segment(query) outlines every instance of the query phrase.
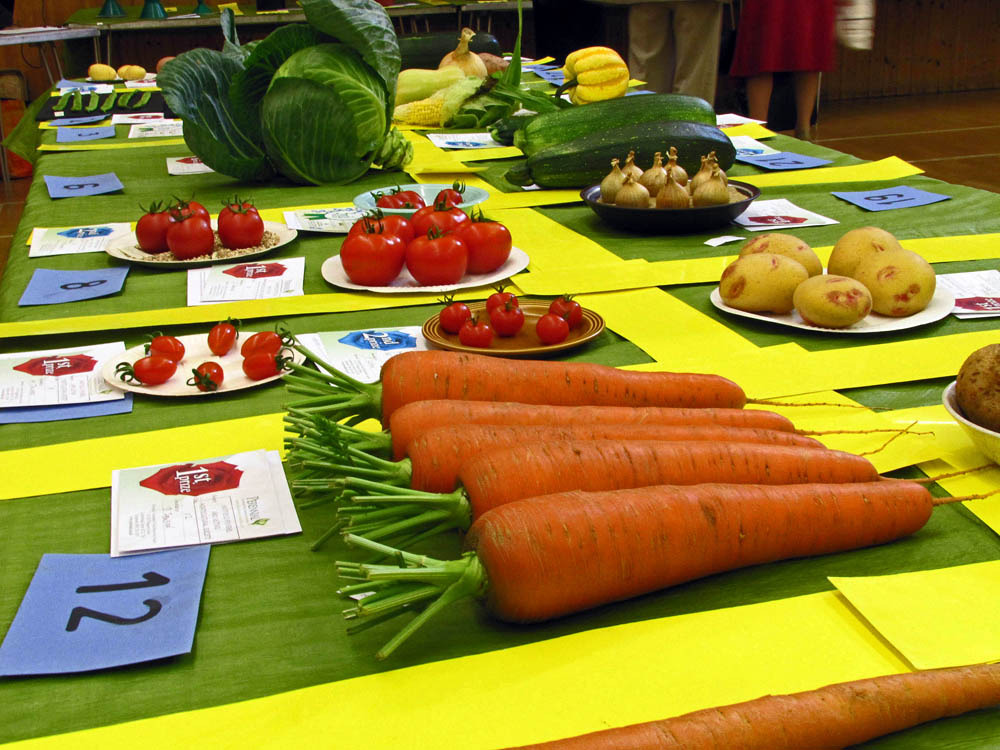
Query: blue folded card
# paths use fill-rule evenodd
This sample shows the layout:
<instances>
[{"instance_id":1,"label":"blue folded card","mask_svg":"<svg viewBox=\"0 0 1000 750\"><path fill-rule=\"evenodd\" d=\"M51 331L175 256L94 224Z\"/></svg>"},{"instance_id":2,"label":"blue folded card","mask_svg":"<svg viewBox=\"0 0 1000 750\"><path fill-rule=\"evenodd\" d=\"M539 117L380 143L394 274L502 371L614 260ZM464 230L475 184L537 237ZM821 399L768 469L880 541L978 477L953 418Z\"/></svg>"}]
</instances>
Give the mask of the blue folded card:
<instances>
[{"instance_id":1,"label":"blue folded card","mask_svg":"<svg viewBox=\"0 0 1000 750\"><path fill-rule=\"evenodd\" d=\"M43 175L51 199L83 196L89 196L119 191L125 187L114 173L104 173L106 174L76 177L65 177L49 175Z\"/></svg>"},{"instance_id":2,"label":"blue folded card","mask_svg":"<svg viewBox=\"0 0 1000 750\"><path fill-rule=\"evenodd\" d=\"M127 266L90 270L76 271L38 268L34 271L18 303L21 306L56 304L79 301L111 295L121 291L129 270Z\"/></svg>"},{"instance_id":3,"label":"blue folded card","mask_svg":"<svg viewBox=\"0 0 1000 750\"><path fill-rule=\"evenodd\" d=\"M867 191L859 191L831 192L834 196L870 211L880 211L921 206L950 199L948 195L934 193L907 186L899 186Z\"/></svg>"},{"instance_id":4,"label":"blue folded card","mask_svg":"<svg viewBox=\"0 0 1000 750\"><path fill-rule=\"evenodd\" d=\"M778 171L810 168L830 164L830 160L789 152L780 152L769 154L748 154L737 151L736 160L766 169Z\"/></svg>"},{"instance_id":5,"label":"blue folded card","mask_svg":"<svg viewBox=\"0 0 1000 750\"><path fill-rule=\"evenodd\" d=\"M69 420L129 413L133 410L133 401L131 393L125 393L124 398L90 403L16 407L0 409L0 424L36 423Z\"/></svg>"},{"instance_id":6,"label":"blue folded card","mask_svg":"<svg viewBox=\"0 0 1000 750\"><path fill-rule=\"evenodd\" d=\"M116 131L115 126L104 126L100 127L83 128L77 127L56 127L56 139L57 143L66 143L86 141L115 137ZM58 123L63 126L66 123Z\"/></svg>"}]
</instances>

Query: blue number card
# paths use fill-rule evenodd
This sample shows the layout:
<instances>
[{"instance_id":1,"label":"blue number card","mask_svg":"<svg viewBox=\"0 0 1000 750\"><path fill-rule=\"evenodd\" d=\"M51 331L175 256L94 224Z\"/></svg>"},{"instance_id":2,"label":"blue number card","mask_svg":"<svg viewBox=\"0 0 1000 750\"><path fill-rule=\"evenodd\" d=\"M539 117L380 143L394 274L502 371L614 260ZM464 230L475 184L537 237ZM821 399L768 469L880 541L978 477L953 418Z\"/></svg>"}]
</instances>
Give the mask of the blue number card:
<instances>
[{"instance_id":1,"label":"blue number card","mask_svg":"<svg viewBox=\"0 0 1000 750\"><path fill-rule=\"evenodd\" d=\"M73 673L138 663L191 652L210 547L206 545L177 550L115 558L102 554L44 554L0 649L0 676Z\"/></svg>"},{"instance_id":2,"label":"blue number card","mask_svg":"<svg viewBox=\"0 0 1000 750\"><path fill-rule=\"evenodd\" d=\"M98 175L75 177L64 177L48 175L43 176L51 199L83 196L89 196L119 191L125 187L114 173L106 173Z\"/></svg>"},{"instance_id":3,"label":"blue number card","mask_svg":"<svg viewBox=\"0 0 1000 750\"><path fill-rule=\"evenodd\" d=\"M830 160L815 157L791 152L780 152L768 154L749 154L737 152L736 160L769 170L790 170L810 168L831 164Z\"/></svg>"},{"instance_id":4,"label":"blue number card","mask_svg":"<svg viewBox=\"0 0 1000 750\"><path fill-rule=\"evenodd\" d=\"M96 140L115 137L116 131L114 126L105 126L101 127L56 127L56 139L57 143L67 143Z\"/></svg>"},{"instance_id":5,"label":"blue number card","mask_svg":"<svg viewBox=\"0 0 1000 750\"><path fill-rule=\"evenodd\" d=\"M85 300L111 295L121 291L128 272L128 267L113 267L95 270L73 271L40 268L35 270L18 304L22 306L55 304Z\"/></svg>"},{"instance_id":6,"label":"blue number card","mask_svg":"<svg viewBox=\"0 0 1000 750\"><path fill-rule=\"evenodd\" d=\"M68 126L90 124L103 121L108 119L108 115L104 114L94 115L77 117L61 118L56 118L48 121L50 125L61 126Z\"/></svg>"},{"instance_id":7,"label":"blue number card","mask_svg":"<svg viewBox=\"0 0 1000 750\"><path fill-rule=\"evenodd\" d=\"M881 211L922 206L950 199L948 195L934 193L906 186L900 186L868 191L833 192L834 196L870 211Z\"/></svg>"}]
</instances>

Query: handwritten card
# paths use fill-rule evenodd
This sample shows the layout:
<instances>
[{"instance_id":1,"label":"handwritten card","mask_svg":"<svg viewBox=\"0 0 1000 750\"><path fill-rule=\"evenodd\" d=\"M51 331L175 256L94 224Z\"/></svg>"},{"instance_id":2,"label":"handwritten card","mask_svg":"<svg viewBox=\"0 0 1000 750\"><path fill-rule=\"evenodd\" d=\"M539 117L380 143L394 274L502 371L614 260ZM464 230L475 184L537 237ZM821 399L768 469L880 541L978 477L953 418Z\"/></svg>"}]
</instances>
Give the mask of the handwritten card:
<instances>
[{"instance_id":1,"label":"handwritten card","mask_svg":"<svg viewBox=\"0 0 1000 750\"><path fill-rule=\"evenodd\" d=\"M123 113L112 115L112 125L126 124L130 125L135 124L149 124L152 122L164 119L164 113L133 113L129 114Z\"/></svg>"},{"instance_id":2,"label":"handwritten card","mask_svg":"<svg viewBox=\"0 0 1000 750\"><path fill-rule=\"evenodd\" d=\"M218 265L205 268L189 269L187 306L193 306L226 302L294 296L302 296L305 265L305 257L293 258L283 258L279 261L244 262L233 265Z\"/></svg>"},{"instance_id":3,"label":"handwritten card","mask_svg":"<svg viewBox=\"0 0 1000 750\"><path fill-rule=\"evenodd\" d=\"M381 366L393 356L405 351L426 350L428 347L420 326L405 326L392 328L351 331L322 332L314 334L303 334L299 336L305 346L339 370L362 382L373 383L379 381Z\"/></svg>"},{"instance_id":4,"label":"handwritten card","mask_svg":"<svg viewBox=\"0 0 1000 750\"><path fill-rule=\"evenodd\" d=\"M49 175L44 175L44 180L51 199L90 196L115 192L123 190L123 185L114 172L96 175L76 177L64 177Z\"/></svg>"},{"instance_id":5,"label":"handwritten card","mask_svg":"<svg viewBox=\"0 0 1000 750\"><path fill-rule=\"evenodd\" d=\"M220 457L113 471L111 491L111 557L160 549L228 542L297 533L301 530L278 451L257 450Z\"/></svg>"},{"instance_id":6,"label":"handwritten card","mask_svg":"<svg viewBox=\"0 0 1000 750\"><path fill-rule=\"evenodd\" d=\"M958 319L975 319L1000 316L1000 271L993 269L988 270L964 272L937 275L937 284L952 294L956 300L952 312Z\"/></svg>"},{"instance_id":7,"label":"handwritten card","mask_svg":"<svg viewBox=\"0 0 1000 750\"><path fill-rule=\"evenodd\" d=\"M354 207L336 207L332 208L308 209L288 211L284 211L284 221L288 227L301 231L329 233L347 233L353 224L364 215L364 211Z\"/></svg>"},{"instance_id":8,"label":"handwritten card","mask_svg":"<svg viewBox=\"0 0 1000 750\"><path fill-rule=\"evenodd\" d=\"M804 209L785 199L762 200L753 201L744 213L733 220L751 231L772 231L776 229L828 225L840 223L835 220Z\"/></svg>"},{"instance_id":9,"label":"handwritten card","mask_svg":"<svg viewBox=\"0 0 1000 750\"><path fill-rule=\"evenodd\" d=\"M109 243L129 234L131 230L130 224L123 222L76 227L60 228L34 228L30 241L29 257L41 257L68 254L104 252Z\"/></svg>"},{"instance_id":10,"label":"handwritten card","mask_svg":"<svg viewBox=\"0 0 1000 750\"><path fill-rule=\"evenodd\" d=\"M39 268L35 269L18 304L24 306L58 304L86 300L115 294L121 291L128 273L129 267L113 267L96 270L75 271Z\"/></svg>"},{"instance_id":11,"label":"handwritten card","mask_svg":"<svg viewBox=\"0 0 1000 750\"><path fill-rule=\"evenodd\" d=\"M209 546L115 559L106 555L44 554L0 649L0 676L77 673L155 660L191 652L210 551Z\"/></svg>"},{"instance_id":12,"label":"handwritten card","mask_svg":"<svg viewBox=\"0 0 1000 750\"><path fill-rule=\"evenodd\" d=\"M121 399L125 393L107 384L101 374L102 367L108 360L125 354L124 341L97 345L5 354L0 354L0 407L44 406L54 404L82 403Z\"/></svg>"},{"instance_id":13,"label":"handwritten card","mask_svg":"<svg viewBox=\"0 0 1000 750\"><path fill-rule=\"evenodd\" d=\"M950 199L951 196L926 191L907 186L899 186L876 190L860 191L832 192L833 195L839 198L869 211L881 211L922 206Z\"/></svg>"},{"instance_id":14,"label":"handwritten card","mask_svg":"<svg viewBox=\"0 0 1000 750\"><path fill-rule=\"evenodd\" d=\"M210 173L215 171L208 166L198 156L188 156L184 157L167 157L166 161L168 174L173 175L180 175Z\"/></svg>"},{"instance_id":15,"label":"handwritten card","mask_svg":"<svg viewBox=\"0 0 1000 750\"><path fill-rule=\"evenodd\" d=\"M183 135L183 124L182 120L164 119L146 124L132 124L128 134L128 139L156 137L175 137Z\"/></svg>"},{"instance_id":16,"label":"handwritten card","mask_svg":"<svg viewBox=\"0 0 1000 750\"><path fill-rule=\"evenodd\" d=\"M749 136L743 135L736 135L730 136L730 140L735 148L737 157L744 156L775 154L780 152Z\"/></svg>"},{"instance_id":17,"label":"handwritten card","mask_svg":"<svg viewBox=\"0 0 1000 750\"><path fill-rule=\"evenodd\" d=\"M779 171L811 168L829 164L831 160L819 158L792 152L779 152L768 154L747 154L738 152L735 160L765 169Z\"/></svg>"},{"instance_id":18,"label":"handwritten card","mask_svg":"<svg viewBox=\"0 0 1000 750\"><path fill-rule=\"evenodd\" d=\"M78 90L83 94L88 93L94 93L100 95L109 94L114 91L114 85L109 83L78 82L70 81L61 81L57 84L59 95Z\"/></svg>"},{"instance_id":19,"label":"handwritten card","mask_svg":"<svg viewBox=\"0 0 1000 750\"><path fill-rule=\"evenodd\" d=\"M716 114L716 127L723 128L747 124L766 124L766 120L758 120L734 113Z\"/></svg>"},{"instance_id":20,"label":"handwritten card","mask_svg":"<svg viewBox=\"0 0 1000 750\"><path fill-rule=\"evenodd\" d=\"M494 140L489 133L429 133L425 136L441 149L472 149L501 147L503 145Z\"/></svg>"}]
</instances>

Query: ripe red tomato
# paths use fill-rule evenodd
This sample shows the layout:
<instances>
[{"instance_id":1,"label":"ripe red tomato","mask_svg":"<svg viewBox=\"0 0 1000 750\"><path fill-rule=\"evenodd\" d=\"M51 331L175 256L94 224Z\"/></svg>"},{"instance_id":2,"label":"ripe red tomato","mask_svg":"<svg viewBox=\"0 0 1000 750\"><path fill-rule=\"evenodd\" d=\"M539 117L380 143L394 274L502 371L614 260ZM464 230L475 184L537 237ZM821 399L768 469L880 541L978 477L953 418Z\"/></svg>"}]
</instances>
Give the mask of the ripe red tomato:
<instances>
[{"instance_id":1,"label":"ripe red tomato","mask_svg":"<svg viewBox=\"0 0 1000 750\"><path fill-rule=\"evenodd\" d=\"M284 369L286 358L263 351L255 351L243 360L242 368L247 377L253 380L262 380L278 374Z\"/></svg>"},{"instance_id":2,"label":"ripe red tomato","mask_svg":"<svg viewBox=\"0 0 1000 750\"><path fill-rule=\"evenodd\" d=\"M209 361L201 364L192 370L192 377L186 381L186 385L196 386L200 391L209 392L218 390L224 379L224 372L222 367L218 363Z\"/></svg>"},{"instance_id":3,"label":"ripe red tomato","mask_svg":"<svg viewBox=\"0 0 1000 750\"><path fill-rule=\"evenodd\" d=\"M477 317L468 319L460 328L458 334L460 343L466 346L482 348L488 348L492 345L493 332L490 326L485 320L481 320Z\"/></svg>"},{"instance_id":4,"label":"ripe red tomato","mask_svg":"<svg viewBox=\"0 0 1000 750\"><path fill-rule=\"evenodd\" d=\"M468 273L473 274L489 273L497 269L507 261L512 247L512 240L509 230L501 223L483 218L479 215L461 224L454 233L468 245L469 256Z\"/></svg>"},{"instance_id":5,"label":"ripe red tomato","mask_svg":"<svg viewBox=\"0 0 1000 750\"><path fill-rule=\"evenodd\" d=\"M486 299L486 308L488 312L492 311L495 307L503 307L509 302L516 306L520 306L517 297L512 293L503 291L503 285L494 287L496 291Z\"/></svg>"},{"instance_id":6,"label":"ripe red tomato","mask_svg":"<svg viewBox=\"0 0 1000 750\"><path fill-rule=\"evenodd\" d=\"M241 200L238 196L234 196L233 198L223 202L223 206L218 215L218 220L220 223L227 217L233 213L237 213L241 211L257 210L251 200Z\"/></svg>"},{"instance_id":7,"label":"ripe red tomato","mask_svg":"<svg viewBox=\"0 0 1000 750\"><path fill-rule=\"evenodd\" d=\"M454 231L462 224L469 220L468 214L456 207L447 208L442 204L437 204L418 209L413 215L410 220L414 228L415 236L426 235L431 229L436 227L443 235Z\"/></svg>"},{"instance_id":8,"label":"ripe red tomato","mask_svg":"<svg viewBox=\"0 0 1000 750\"><path fill-rule=\"evenodd\" d=\"M438 192L433 202L436 205L443 204L447 207L459 206L464 200L465 185L457 181L453 183L452 187L443 189Z\"/></svg>"},{"instance_id":9,"label":"ripe red tomato","mask_svg":"<svg viewBox=\"0 0 1000 750\"><path fill-rule=\"evenodd\" d=\"M161 204L159 202L151 204L137 223L135 232L137 243L143 251L152 254L167 252L169 248L166 239L167 229L175 220L168 209L161 208Z\"/></svg>"},{"instance_id":10,"label":"ripe red tomato","mask_svg":"<svg viewBox=\"0 0 1000 750\"><path fill-rule=\"evenodd\" d=\"M468 257L467 248L462 241L451 235L437 235L434 231L424 235L418 236L406 246L405 261L407 269L421 286L443 285L457 283L465 274Z\"/></svg>"},{"instance_id":11,"label":"ripe red tomato","mask_svg":"<svg viewBox=\"0 0 1000 750\"><path fill-rule=\"evenodd\" d=\"M220 240L225 247L232 249L237 249L255 247L259 245L264 233L264 223L256 209L252 207L235 206L224 210L228 212L220 215L218 222L218 232Z\"/></svg>"},{"instance_id":12,"label":"ripe red tomato","mask_svg":"<svg viewBox=\"0 0 1000 750\"><path fill-rule=\"evenodd\" d=\"M223 356L231 350L238 337L238 332L237 328L238 322L232 319L213 325L208 334L208 344L210 351L217 356Z\"/></svg>"},{"instance_id":13,"label":"ripe red tomato","mask_svg":"<svg viewBox=\"0 0 1000 750\"><path fill-rule=\"evenodd\" d=\"M197 216L208 221L210 220L210 215L206 208L201 204L193 200L185 201L175 197L177 202L169 209L171 214L177 221L188 216Z\"/></svg>"},{"instance_id":14,"label":"ripe red tomato","mask_svg":"<svg viewBox=\"0 0 1000 750\"><path fill-rule=\"evenodd\" d=\"M280 334L273 331L260 331L250 336L244 343L241 348L241 355L245 358L259 351L263 351L273 355L277 355L285 345L285 342Z\"/></svg>"},{"instance_id":15,"label":"ripe red tomato","mask_svg":"<svg viewBox=\"0 0 1000 750\"><path fill-rule=\"evenodd\" d=\"M170 379L176 370L176 363L168 358L156 355L152 355L141 358L134 363L121 362L116 367L116 373L121 380L129 382L137 381L145 385L159 385Z\"/></svg>"},{"instance_id":16,"label":"ripe red tomato","mask_svg":"<svg viewBox=\"0 0 1000 750\"><path fill-rule=\"evenodd\" d=\"M549 307L548 312L556 314L565 319L571 329L577 327L582 321L583 312L580 304L572 299L572 295L563 295L553 300Z\"/></svg>"},{"instance_id":17,"label":"ripe red tomato","mask_svg":"<svg viewBox=\"0 0 1000 750\"><path fill-rule=\"evenodd\" d=\"M549 345L560 343L568 337L569 331L569 323L562 317L553 313L547 313L539 318L536 324L536 332L542 344Z\"/></svg>"},{"instance_id":18,"label":"ripe red tomato","mask_svg":"<svg viewBox=\"0 0 1000 750\"><path fill-rule=\"evenodd\" d=\"M406 217L394 214L384 216L380 212L376 216L365 216L355 222L347 234L347 238L355 235L380 231L385 234L400 236L405 246L414 238L414 232L412 224Z\"/></svg>"},{"instance_id":19,"label":"ripe red tomato","mask_svg":"<svg viewBox=\"0 0 1000 750\"><path fill-rule=\"evenodd\" d=\"M489 311L489 316L492 327L499 336L510 337L516 335L524 325L524 313L515 301L508 300L504 305L495 307Z\"/></svg>"},{"instance_id":20,"label":"ripe red tomato","mask_svg":"<svg viewBox=\"0 0 1000 750\"><path fill-rule=\"evenodd\" d=\"M180 340L173 336L162 335L158 332L150 335L150 340L145 346L145 353L150 356L162 356L174 362L179 362L183 359L185 351L185 346Z\"/></svg>"},{"instance_id":21,"label":"ripe red tomato","mask_svg":"<svg viewBox=\"0 0 1000 750\"><path fill-rule=\"evenodd\" d=\"M411 208L416 209L424 207L425 203L420 194L412 190L405 190L397 187L389 193L375 192L371 194L375 199L375 205L380 208L398 209L407 208Z\"/></svg>"},{"instance_id":22,"label":"ripe red tomato","mask_svg":"<svg viewBox=\"0 0 1000 750\"><path fill-rule=\"evenodd\" d=\"M215 238L208 219L195 216L188 216L177 221L170 226L167 232L167 243L169 249L178 260L185 260L211 253L214 247Z\"/></svg>"},{"instance_id":23,"label":"ripe red tomato","mask_svg":"<svg viewBox=\"0 0 1000 750\"><path fill-rule=\"evenodd\" d=\"M401 208L416 208L418 209L424 207L426 204L421 194L413 190L399 190L397 197L403 201Z\"/></svg>"},{"instance_id":24,"label":"ripe red tomato","mask_svg":"<svg viewBox=\"0 0 1000 750\"><path fill-rule=\"evenodd\" d=\"M399 274L402 269L406 253L406 245L400 237L381 231L359 233L346 239L341 247L340 258L345 273L352 282L361 286L380 287L389 285Z\"/></svg>"},{"instance_id":25,"label":"ripe red tomato","mask_svg":"<svg viewBox=\"0 0 1000 750\"><path fill-rule=\"evenodd\" d=\"M439 314L439 322L443 330L448 333L453 334L458 333L465 321L471 318L471 312L469 308L465 303L459 302L455 302L452 297L446 296L442 301L446 306Z\"/></svg>"}]
</instances>

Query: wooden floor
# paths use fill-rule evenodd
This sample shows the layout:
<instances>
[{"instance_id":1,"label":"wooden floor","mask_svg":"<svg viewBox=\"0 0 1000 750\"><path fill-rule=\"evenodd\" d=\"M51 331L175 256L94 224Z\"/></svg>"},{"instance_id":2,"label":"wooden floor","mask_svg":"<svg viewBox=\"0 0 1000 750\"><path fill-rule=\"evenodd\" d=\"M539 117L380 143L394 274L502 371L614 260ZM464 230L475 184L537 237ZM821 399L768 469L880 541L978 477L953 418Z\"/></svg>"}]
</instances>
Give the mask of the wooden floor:
<instances>
[{"instance_id":1,"label":"wooden floor","mask_svg":"<svg viewBox=\"0 0 1000 750\"><path fill-rule=\"evenodd\" d=\"M821 104L815 138L819 144L869 160L895 155L922 168L930 177L1000 193L1000 90L948 94L911 96L878 99L825 102ZM0 276L7 258L13 234L19 220L30 180L21 178L0 189Z\"/></svg>"}]
</instances>

